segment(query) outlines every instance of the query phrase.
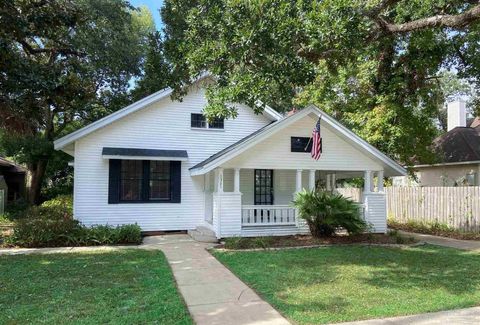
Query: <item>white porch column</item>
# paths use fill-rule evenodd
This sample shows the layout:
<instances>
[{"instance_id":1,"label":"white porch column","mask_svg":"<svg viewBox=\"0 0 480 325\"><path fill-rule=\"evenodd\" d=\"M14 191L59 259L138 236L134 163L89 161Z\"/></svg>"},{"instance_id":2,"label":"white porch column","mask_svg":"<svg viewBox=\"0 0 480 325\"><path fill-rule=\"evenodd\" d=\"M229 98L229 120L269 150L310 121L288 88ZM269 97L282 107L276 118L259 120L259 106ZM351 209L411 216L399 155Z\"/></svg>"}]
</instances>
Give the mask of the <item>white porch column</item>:
<instances>
[{"instance_id":1,"label":"white porch column","mask_svg":"<svg viewBox=\"0 0 480 325\"><path fill-rule=\"evenodd\" d=\"M240 193L240 168L235 168L234 171L234 192L236 193Z\"/></svg>"},{"instance_id":2,"label":"white porch column","mask_svg":"<svg viewBox=\"0 0 480 325\"><path fill-rule=\"evenodd\" d=\"M315 189L315 173L316 171L312 169L312 170L309 171L309 188L311 191Z\"/></svg>"},{"instance_id":3,"label":"white porch column","mask_svg":"<svg viewBox=\"0 0 480 325\"><path fill-rule=\"evenodd\" d=\"M369 193L373 190L371 190L372 182L372 172L370 171L365 171L364 174L364 193Z\"/></svg>"},{"instance_id":4,"label":"white porch column","mask_svg":"<svg viewBox=\"0 0 480 325\"><path fill-rule=\"evenodd\" d=\"M204 192L210 192L210 173L206 173L204 176Z\"/></svg>"},{"instance_id":5,"label":"white porch column","mask_svg":"<svg viewBox=\"0 0 480 325\"><path fill-rule=\"evenodd\" d=\"M331 174L327 174L326 177L326 187L327 191L331 191L332 190L331 185Z\"/></svg>"},{"instance_id":6,"label":"white porch column","mask_svg":"<svg viewBox=\"0 0 480 325\"><path fill-rule=\"evenodd\" d=\"M302 171L301 169L297 169L296 174L296 193L301 192L302 188Z\"/></svg>"},{"instance_id":7,"label":"white porch column","mask_svg":"<svg viewBox=\"0 0 480 325\"><path fill-rule=\"evenodd\" d=\"M332 174L331 177L331 189L334 190L336 189L336 174Z\"/></svg>"},{"instance_id":8,"label":"white porch column","mask_svg":"<svg viewBox=\"0 0 480 325\"><path fill-rule=\"evenodd\" d=\"M219 193L223 193L224 192L223 181L224 176L223 173L223 168L217 168L215 171L215 192Z\"/></svg>"},{"instance_id":9,"label":"white porch column","mask_svg":"<svg viewBox=\"0 0 480 325\"><path fill-rule=\"evenodd\" d=\"M383 184L383 180L384 174L383 170L377 172L377 192L382 192L384 191Z\"/></svg>"}]
</instances>

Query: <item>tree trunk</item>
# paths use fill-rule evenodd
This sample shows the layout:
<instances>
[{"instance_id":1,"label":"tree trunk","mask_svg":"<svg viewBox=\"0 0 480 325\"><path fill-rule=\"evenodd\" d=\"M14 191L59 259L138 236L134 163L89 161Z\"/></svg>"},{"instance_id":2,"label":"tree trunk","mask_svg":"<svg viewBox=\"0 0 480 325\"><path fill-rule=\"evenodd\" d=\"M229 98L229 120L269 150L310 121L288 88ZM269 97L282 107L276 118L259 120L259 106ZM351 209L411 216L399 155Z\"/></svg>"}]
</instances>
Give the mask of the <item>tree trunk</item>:
<instances>
[{"instance_id":1,"label":"tree trunk","mask_svg":"<svg viewBox=\"0 0 480 325\"><path fill-rule=\"evenodd\" d=\"M45 174L48 161L44 160L41 160L29 166L30 178L28 194L29 203L38 205L40 202L41 187Z\"/></svg>"}]
</instances>

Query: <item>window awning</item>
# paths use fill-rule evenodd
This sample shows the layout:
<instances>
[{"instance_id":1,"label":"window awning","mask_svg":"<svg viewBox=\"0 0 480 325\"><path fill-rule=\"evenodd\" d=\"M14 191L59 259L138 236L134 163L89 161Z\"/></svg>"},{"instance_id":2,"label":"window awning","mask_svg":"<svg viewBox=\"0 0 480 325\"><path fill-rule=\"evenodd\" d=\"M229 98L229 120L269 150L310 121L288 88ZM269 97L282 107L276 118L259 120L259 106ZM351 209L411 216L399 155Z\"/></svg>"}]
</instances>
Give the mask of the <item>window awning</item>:
<instances>
[{"instance_id":1,"label":"window awning","mask_svg":"<svg viewBox=\"0 0 480 325\"><path fill-rule=\"evenodd\" d=\"M102 157L105 159L119 159L142 160L159 160L180 161L184 161L188 160L188 155L186 150L169 150L155 149L133 148L120 148L104 147L102 151Z\"/></svg>"}]
</instances>

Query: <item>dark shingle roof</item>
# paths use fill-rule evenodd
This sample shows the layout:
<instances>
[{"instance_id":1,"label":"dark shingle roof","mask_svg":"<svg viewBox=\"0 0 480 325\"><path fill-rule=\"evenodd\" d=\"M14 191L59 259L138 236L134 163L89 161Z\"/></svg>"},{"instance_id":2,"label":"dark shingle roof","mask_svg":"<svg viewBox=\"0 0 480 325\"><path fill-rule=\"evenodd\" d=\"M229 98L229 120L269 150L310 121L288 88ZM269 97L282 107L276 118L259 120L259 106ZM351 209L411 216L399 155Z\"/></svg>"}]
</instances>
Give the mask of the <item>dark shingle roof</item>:
<instances>
[{"instance_id":1,"label":"dark shingle roof","mask_svg":"<svg viewBox=\"0 0 480 325\"><path fill-rule=\"evenodd\" d=\"M457 127L438 137L434 140L433 147L436 153L440 163L448 163L461 162L476 161L480 161L480 127L472 128L474 127Z\"/></svg>"},{"instance_id":2,"label":"dark shingle roof","mask_svg":"<svg viewBox=\"0 0 480 325\"><path fill-rule=\"evenodd\" d=\"M131 148L118 148L104 147L102 151L102 155L113 156L130 156L153 157L167 157L184 158L188 158L187 151L183 150L163 150L153 149Z\"/></svg>"}]
</instances>

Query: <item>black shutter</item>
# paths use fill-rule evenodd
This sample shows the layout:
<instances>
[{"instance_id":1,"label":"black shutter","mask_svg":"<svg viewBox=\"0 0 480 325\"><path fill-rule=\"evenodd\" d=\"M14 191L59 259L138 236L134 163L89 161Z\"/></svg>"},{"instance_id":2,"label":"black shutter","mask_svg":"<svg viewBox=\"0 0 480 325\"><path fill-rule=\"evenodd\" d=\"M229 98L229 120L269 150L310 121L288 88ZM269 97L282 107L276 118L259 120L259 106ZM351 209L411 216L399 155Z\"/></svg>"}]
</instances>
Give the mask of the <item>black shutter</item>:
<instances>
[{"instance_id":1,"label":"black shutter","mask_svg":"<svg viewBox=\"0 0 480 325\"><path fill-rule=\"evenodd\" d=\"M119 203L120 195L120 176L121 160L115 159L110 159L109 162L109 182L108 199L108 203L111 204Z\"/></svg>"},{"instance_id":2,"label":"black shutter","mask_svg":"<svg viewBox=\"0 0 480 325\"><path fill-rule=\"evenodd\" d=\"M180 203L181 201L181 161L171 161L171 169L170 173L171 181L171 202L174 203Z\"/></svg>"}]
</instances>

